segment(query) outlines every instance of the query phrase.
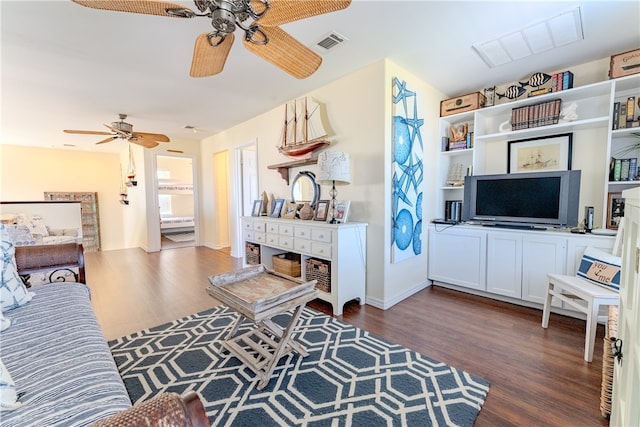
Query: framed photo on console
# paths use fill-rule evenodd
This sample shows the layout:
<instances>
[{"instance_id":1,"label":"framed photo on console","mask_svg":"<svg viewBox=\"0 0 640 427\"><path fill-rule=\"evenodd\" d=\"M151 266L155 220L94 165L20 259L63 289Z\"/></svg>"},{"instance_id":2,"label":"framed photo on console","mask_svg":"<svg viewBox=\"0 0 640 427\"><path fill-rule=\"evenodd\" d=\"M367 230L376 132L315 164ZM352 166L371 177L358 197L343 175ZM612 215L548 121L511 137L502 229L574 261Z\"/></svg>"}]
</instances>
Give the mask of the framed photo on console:
<instances>
[{"instance_id":1,"label":"framed photo on console","mask_svg":"<svg viewBox=\"0 0 640 427\"><path fill-rule=\"evenodd\" d=\"M282 214L282 218L291 219L295 219L296 214L298 209L298 204L297 204L293 202L288 202L290 203L287 203Z\"/></svg>"},{"instance_id":2,"label":"framed photo on console","mask_svg":"<svg viewBox=\"0 0 640 427\"><path fill-rule=\"evenodd\" d=\"M621 192L608 192L607 208L606 223L606 228L611 229L618 229L619 224L621 219L624 215L624 210L625 204L624 199Z\"/></svg>"},{"instance_id":3,"label":"framed photo on console","mask_svg":"<svg viewBox=\"0 0 640 427\"><path fill-rule=\"evenodd\" d=\"M328 200L319 200L316 205L315 211L314 220L319 221L326 221L328 213L330 201Z\"/></svg>"},{"instance_id":4,"label":"framed photo on console","mask_svg":"<svg viewBox=\"0 0 640 427\"><path fill-rule=\"evenodd\" d=\"M336 206L335 219L340 223L346 223L348 218L350 204L350 200L341 200L336 202Z\"/></svg>"},{"instance_id":5,"label":"framed photo on console","mask_svg":"<svg viewBox=\"0 0 640 427\"><path fill-rule=\"evenodd\" d=\"M280 218L282 209L284 205L284 199L275 199L274 203L273 204L272 209L269 215L271 217L276 218Z\"/></svg>"},{"instance_id":6,"label":"framed photo on console","mask_svg":"<svg viewBox=\"0 0 640 427\"><path fill-rule=\"evenodd\" d=\"M258 217L261 215L262 205L262 200L255 200L253 205L252 214L253 217Z\"/></svg>"},{"instance_id":7,"label":"framed photo on console","mask_svg":"<svg viewBox=\"0 0 640 427\"><path fill-rule=\"evenodd\" d=\"M542 137L511 141L508 142L508 150L507 173L519 173L553 171L571 170L572 148L572 133L568 133Z\"/></svg>"}]
</instances>

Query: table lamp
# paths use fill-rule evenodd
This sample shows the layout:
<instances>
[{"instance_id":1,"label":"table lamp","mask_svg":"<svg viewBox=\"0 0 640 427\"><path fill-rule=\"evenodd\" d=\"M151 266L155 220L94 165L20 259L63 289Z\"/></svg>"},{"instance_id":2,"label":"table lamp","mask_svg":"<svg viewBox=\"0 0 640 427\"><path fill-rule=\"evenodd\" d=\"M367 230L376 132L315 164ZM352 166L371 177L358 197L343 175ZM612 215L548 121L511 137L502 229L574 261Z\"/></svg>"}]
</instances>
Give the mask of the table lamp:
<instances>
[{"instance_id":1,"label":"table lamp","mask_svg":"<svg viewBox=\"0 0 640 427\"><path fill-rule=\"evenodd\" d=\"M328 185L332 185L332 190L330 191L331 201L329 213L331 217L330 223L334 224L338 222L335 218L336 212L336 196L337 194L336 185L344 185L349 184L351 179L350 172L350 158L347 153L334 151L323 151L318 156L318 165L319 171L316 178L318 183Z\"/></svg>"}]
</instances>

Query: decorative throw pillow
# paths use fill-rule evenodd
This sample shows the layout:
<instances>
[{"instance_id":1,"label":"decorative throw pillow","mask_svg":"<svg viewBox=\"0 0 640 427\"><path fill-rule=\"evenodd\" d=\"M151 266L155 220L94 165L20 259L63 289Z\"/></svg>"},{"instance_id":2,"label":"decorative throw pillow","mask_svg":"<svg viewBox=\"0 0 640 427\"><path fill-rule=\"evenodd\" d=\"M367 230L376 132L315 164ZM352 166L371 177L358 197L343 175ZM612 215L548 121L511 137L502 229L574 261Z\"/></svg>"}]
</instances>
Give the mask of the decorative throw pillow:
<instances>
[{"instance_id":1,"label":"decorative throw pillow","mask_svg":"<svg viewBox=\"0 0 640 427\"><path fill-rule=\"evenodd\" d=\"M591 247L587 247L581 260L577 274L577 276L596 284L615 291L619 291L620 287L621 263L621 258Z\"/></svg>"},{"instance_id":2,"label":"decorative throw pillow","mask_svg":"<svg viewBox=\"0 0 640 427\"><path fill-rule=\"evenodd\" d=\"M23 305L32 299L33 293L29 292L18 275L17 268L15 261L15 248L12 242L4 239L5 234L2 232L3 238L0 247L0 252L2 267L0 287L0 306L3 312Z\"/></svg>"},{"instance_id":3,"label":"decorative throw pillow","mask_svg":"<svg viewBox=\"0 0 640 427\"><path fill-rule=\"evenodd\" d=\"M28 220L26 224L32 234L39 235L43 237L48 237L49 233L48 229L45 223L43 218L38 214L33 214Z\"/></svg>"},{"instance_id":4,"label":"decorative throw pillow","mask_svg":"<svg viewBox=\"0 0 640 427\"><path fill-rule=\"evenodd\" d=\"M19 408L22 404L18 401L18 397L15 386L10 374L0 359L0 410L10 410Z\"/></svg>"}]
</instances>

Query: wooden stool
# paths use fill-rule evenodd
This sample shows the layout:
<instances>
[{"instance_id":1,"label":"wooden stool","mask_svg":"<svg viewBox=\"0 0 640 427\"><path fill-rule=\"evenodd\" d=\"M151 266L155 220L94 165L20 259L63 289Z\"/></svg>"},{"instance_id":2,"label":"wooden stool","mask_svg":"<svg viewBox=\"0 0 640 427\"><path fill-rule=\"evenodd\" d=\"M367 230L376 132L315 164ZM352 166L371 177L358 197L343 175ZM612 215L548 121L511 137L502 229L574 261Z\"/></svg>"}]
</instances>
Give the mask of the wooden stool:
<instances>
[{"instance_id":1,"label":"wooden stool","mask_svg":"<svg viewBox=\"0 0 640 427\"><path fill-rule=\"evenodd\" d=\"M555 297L568 304L575 309L587 315L586 327L584 359L588 362L592 362L598 316L600 306L619 306L619 293L591 283L576 276L571 276L556 274L548 274L549 281L543 310L542 325L543 328L548 328L552 298ZM586 305L580 303L575 300L581 300L586 302Z\"/></svg>"}]
</instances>

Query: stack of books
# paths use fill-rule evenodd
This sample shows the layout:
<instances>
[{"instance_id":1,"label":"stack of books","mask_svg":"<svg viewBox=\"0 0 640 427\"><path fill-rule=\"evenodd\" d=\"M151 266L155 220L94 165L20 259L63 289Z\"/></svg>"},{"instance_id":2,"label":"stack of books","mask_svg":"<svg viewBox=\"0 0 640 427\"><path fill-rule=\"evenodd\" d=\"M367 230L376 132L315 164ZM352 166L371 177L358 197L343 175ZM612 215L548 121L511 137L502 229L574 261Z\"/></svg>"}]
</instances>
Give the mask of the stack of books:
<instances>
[{"instance_id":1,"label":"stack of books","mask_svg":"<svg viewBox=\"0 0 640 427\"><path fill-rule=\"evenodd\" d=\"M558 124L561 106L561 99L554 99L551 100L535 104L512 109L512 114L511 119L512 131L536 127Z\"/></svg>"},{"instance_id":2,"label":"stack of books","mask_svg":"<svg viewBox=\"0 0 640 427\"><path fill-rule=\"evenodd\" d=\"M634 120L635 112L635 104L636 98L633 96L627 99L627 101L615 102L614 104L612 122L612 130L622 129L627 128L640 127L640 115L637 120Z\"/></svg>"}]
</instances>

